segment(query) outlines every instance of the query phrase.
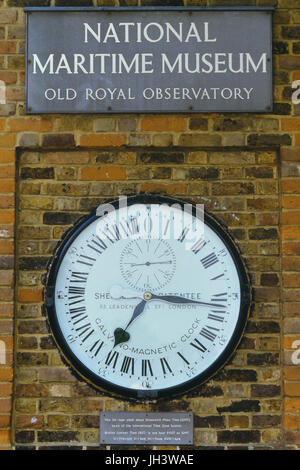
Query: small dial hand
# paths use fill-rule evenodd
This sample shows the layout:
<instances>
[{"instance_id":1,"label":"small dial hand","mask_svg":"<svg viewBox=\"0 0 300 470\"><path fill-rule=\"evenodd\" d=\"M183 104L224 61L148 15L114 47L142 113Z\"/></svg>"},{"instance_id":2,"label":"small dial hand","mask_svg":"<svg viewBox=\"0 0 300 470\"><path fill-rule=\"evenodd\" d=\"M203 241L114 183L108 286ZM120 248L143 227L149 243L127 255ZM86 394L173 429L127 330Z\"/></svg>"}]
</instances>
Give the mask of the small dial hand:
<instances>
[{"instance_id":1,"label":"small dial hand","mask_svg":"<svg viewBox=\"0 0 300 470\"><path fill-rule=\"evenodd\" d=\"M123 263L126 265L130 265L131 267L142 266L148 266L156 264L172 264L172 263L171 259L170 261L151 262L139 263Z\"/></svg>"}]
</instances>

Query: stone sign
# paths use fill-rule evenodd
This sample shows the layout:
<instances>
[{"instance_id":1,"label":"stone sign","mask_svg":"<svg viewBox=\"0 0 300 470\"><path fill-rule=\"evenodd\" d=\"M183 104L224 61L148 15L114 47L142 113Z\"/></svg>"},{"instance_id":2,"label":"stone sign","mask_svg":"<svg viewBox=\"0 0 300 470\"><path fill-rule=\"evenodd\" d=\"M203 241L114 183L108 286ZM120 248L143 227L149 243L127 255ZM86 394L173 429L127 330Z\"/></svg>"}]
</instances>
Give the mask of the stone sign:
<instances>
[{"instance_id":1,"label":"stone sign","mask_svg":"<svg viewBox=\"0 0 300 470\"><path fill-rule=\"evenodd\" d=\"M77 113L220 112L271 112L272 105L272 8L204 8L158 8L154 9L142 8L71 8L53 8L27 9L27 113Z\"/></svg>"}]
</instances>

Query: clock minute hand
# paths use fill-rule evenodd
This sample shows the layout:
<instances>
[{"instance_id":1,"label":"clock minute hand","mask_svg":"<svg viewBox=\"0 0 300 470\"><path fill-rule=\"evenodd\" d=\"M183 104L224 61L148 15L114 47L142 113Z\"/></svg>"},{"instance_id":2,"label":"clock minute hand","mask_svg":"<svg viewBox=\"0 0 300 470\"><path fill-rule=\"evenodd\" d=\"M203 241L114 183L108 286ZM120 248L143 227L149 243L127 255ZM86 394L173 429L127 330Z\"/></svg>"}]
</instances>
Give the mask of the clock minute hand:
<instances>
[{"instance_id":1,"label":"clock minute hand","mask_svg":"<svg viewBox=\"0 0 300 470\"><path fill-rule=\"evenodd\" d=\"M203 306L216 307L226 307L223 305L210 303L198 301L196 301L182 297L176 296L160 296L153 294L151 294L151 300L160 300L165 301L170 303L185 304L195 304Z\"/></svg>"}]
</instances>

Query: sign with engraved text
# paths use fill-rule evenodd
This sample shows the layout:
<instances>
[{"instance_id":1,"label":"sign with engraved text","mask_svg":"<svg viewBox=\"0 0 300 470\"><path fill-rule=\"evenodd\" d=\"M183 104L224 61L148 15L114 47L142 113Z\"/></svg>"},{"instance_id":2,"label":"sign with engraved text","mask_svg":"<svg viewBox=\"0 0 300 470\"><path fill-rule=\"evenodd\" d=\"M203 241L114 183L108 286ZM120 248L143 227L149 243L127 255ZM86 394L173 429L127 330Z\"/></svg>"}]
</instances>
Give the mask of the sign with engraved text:
<instances>
[{"instance_id":1,"label":"sign with engraved text","mask_svg":"<svg viewBox=\"0 0 300 470\"><path fill-rule=\"evenodd\" d=\"M121 445L125 444L144 445L189 445L193 444L193 413L171 412L162 412L164 413L151 412L147 413L143 412L100 412L100 444L117 444Z\"/></svg>"},{"instance_id":2,"label":"sign with engraved text","mask_svg":"<svg viewBox=\"0 0 300 470\"><path fill-rule=\"evenodd\" d=\"M195 112L268 112L272 111L272 9L268 8L168 8L151 8L57 8L27 8L27 81L27 113L139 113L160 112L164 113Z\"/></svg>"}]
</instances>

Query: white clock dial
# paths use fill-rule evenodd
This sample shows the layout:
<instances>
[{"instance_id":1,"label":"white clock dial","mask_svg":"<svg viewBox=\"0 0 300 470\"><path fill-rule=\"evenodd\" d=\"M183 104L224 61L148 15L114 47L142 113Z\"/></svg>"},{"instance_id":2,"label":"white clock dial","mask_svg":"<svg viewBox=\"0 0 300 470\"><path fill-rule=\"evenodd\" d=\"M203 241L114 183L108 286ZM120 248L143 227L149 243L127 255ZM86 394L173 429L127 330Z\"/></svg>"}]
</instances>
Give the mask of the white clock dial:
<instances>
[{"instance_id":1,"label":"white clock dial","mask_svg":"<svg viewBox=\"0 0 300 470\"><path fill-rule=\"evenodd\" d=\"M224 363L236 346L245 325L249 303L249 287L246 273L230 239L210 217L205 218L204 223L192 213L183 213L181 205L173 206L165 200L142 202L137 198L130 201L130 205L116 210L100 218L93 216L74 230L67 242L63 242L49 273L47 291L47 306L52 330L66 358L85 378L98 386L132 396L161 396L182 391L208 378Z\"/></svg>"}]
</instances>

